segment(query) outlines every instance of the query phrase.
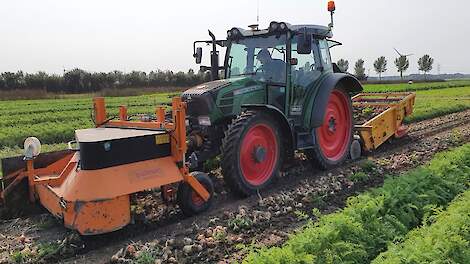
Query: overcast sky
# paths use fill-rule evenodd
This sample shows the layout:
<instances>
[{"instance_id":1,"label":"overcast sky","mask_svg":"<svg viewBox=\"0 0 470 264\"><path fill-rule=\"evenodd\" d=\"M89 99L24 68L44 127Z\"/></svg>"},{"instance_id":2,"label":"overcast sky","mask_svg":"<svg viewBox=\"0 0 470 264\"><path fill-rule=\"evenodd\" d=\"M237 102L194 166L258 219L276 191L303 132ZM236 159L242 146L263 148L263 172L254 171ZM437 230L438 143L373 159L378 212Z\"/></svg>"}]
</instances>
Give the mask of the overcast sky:
<instances>
[{"instance_id":1,"label":"overcast sky","mask_svg":"<svg viewBox=\"0 0 470 264\"><path fill-rule=\"evenodd\" d=\"M22 70L28 72L44 71L56 73L77 67L92 71L103 71L120 70L124 71L166 69L186 71L190 68L198 68L192 57L192 40L208 38L207 29L211 29L219 38L224 38L228 29L234 26L245 27L256 22L256 0L220 1L212 0L184 1L180 0L165 1L149 0L93 0L68 1L62 0L0 0L0 72ZM441 73L470 72L470 14L470 1L456 0L336 0L334 39L343 42L343 46L332 50L333 60L344 58L350 60L350 68L358 58L364 58L371 75L375 75L372 65L374 59L383 55L389 60L387 75L397 75L393 60L396 56L393 46L405 53L413 53L409 73L417 73L417 58L428 52L435 59L434 74L440 64ZM327 0L292 0L288 1L274 0L260 0L260 25L265 29L271 20L284 21L294 24L329 24L329 14L326 10Z\"/></svg>"}]
</instances>

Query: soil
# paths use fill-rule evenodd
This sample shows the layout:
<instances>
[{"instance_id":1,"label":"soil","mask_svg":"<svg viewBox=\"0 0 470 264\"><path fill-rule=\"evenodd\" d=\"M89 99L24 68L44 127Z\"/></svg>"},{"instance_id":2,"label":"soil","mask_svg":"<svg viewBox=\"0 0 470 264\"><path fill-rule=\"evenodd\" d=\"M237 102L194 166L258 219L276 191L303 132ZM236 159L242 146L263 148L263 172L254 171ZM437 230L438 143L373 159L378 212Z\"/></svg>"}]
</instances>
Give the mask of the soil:
<instances>
[{"instance_id":1,"label":"soil","mask_svg":"<svg viewBox=\"0 0 470 264\"><path fill-rule=\"evenodd\" d=\"M362 125L369 121L380 114L380 113L384 112L385 107L375 107L367 106L369 107L361 106L354 106L353 109L353 118L355 125Z\"/></svg>"},{"instance_id":2,"label":"soil","mask_svg":"<svg viewBox=\"0 0 470 264\"><path fill-rule=\"evenodd\" d=\"M396 176L403 172L425 163L431 159L435 153L470 142L470 110L412 124L408 136L390 141L372 153L368 153L360 160L347 163L330 171L320 171L312 167L303 154L299 153L274 185L257 195L244 199L236 198L226 189L218 169L211 173L216 189L215 200L211 210L195 217L185 218L176 206L166 206L161 203L159 193L151 192L142 193L134 198L138 203L132 208L136 214L134 223L121 230L109 234L89 237L80 237L64 228L50 215L43 213L21 218L0 221L0 263L8 263L12 261L12 252L23 252L32 262L89 263L132 263L137 259L151 259L155 263L229 263L243 258L250 249L260 246L271 246L280 245L288 239L288 234L305 224L308 219L314 219L317 213L327 214L343 208L347 198L370 188L382 185L385 175ZM60 249L44 258L36 258L41 253L40 246L50 242Z\"/></svg>"}]
</instances>

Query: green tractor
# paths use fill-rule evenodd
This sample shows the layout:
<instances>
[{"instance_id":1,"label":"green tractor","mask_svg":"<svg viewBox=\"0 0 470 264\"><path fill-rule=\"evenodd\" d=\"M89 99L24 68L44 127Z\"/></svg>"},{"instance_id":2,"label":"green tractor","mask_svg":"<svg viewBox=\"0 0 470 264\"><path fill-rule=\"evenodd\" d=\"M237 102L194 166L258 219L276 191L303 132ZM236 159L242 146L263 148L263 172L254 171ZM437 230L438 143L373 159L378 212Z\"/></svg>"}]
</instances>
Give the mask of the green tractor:
<instances>
[{"instance_id":1,"label":"green tractor","mask_svg":"<svg viewBox=\"0 0 470 264\"><path fill-rule=\"evenodd\" d=\"M328 27L315 25L292 25L282 22L271 22L268 29L260 29L255 24L248 29L233 28L228 31L226 40L217 40L209 30L211 40L194 42L194 57L199 65L202 58L202 49L199 45L213 45L210 56L211 66L201 66L202 70L210 70L212 81L187 90L181 95L187 103L189 149L189 159L191 166L200 166L205 161L221 155L221 166L224 179L232 191L242 196L248 196L269 185L278 174L284 161L293 156L295 150L302 151L320 168L328 169L341 163L348 158L353 138L353 114L350 96L363 90L357 78L343 72L331 61L330 48L341 44L331 40L333 21ZM223 66L219 66L219 54L218 47L225 49L225 57ZM334 6L329 6L329 10L333 18Z\"/></svg>"}]
</instances>

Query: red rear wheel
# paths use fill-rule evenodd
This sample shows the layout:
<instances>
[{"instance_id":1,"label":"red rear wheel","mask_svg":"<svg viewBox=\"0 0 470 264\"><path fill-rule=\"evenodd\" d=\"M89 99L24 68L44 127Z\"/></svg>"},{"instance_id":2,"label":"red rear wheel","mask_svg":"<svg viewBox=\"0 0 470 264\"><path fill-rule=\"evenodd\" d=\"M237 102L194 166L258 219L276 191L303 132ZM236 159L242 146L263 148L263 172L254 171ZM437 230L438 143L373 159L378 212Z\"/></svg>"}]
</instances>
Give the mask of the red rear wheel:
<instances>
[{"instance_id":1,"label":"red rear wheel","mask_svg":"<svg viewBox=\"0 0 470 264\"><path fill-rule=\"evenodd\" d=\"M222 172L226 183L234 192L242 196L248 196L265 187L275 178L278 173L282 158L280 154L283 148L278 124L270 115L262 111L248 111L243 113L231 123L223 141L222 152Z\"/></svg>"},{"instance_id":2,"label":"red rear wheel","mask_svg":"<svg viewBox=\"0 0 470 264\"><path fill-rule=\"evenodd\" d=\"M325 157L333 161L340 160L347 151L352 132L351 121L351 116L349 99L345 93L340 90L335 89L330 95L325 114L323 125L317 129L318 143Z\"/></svg>"},{"instance_id":3,"label":"red rear wheel","mask_svg":"<svg viewBox=\"0 0 470 264\"><path fill-rule=\"evenodd\" d=\"M352 138L352 110L350 98L346 92L341 89L335 88L330 94L325 111L324 120L322 126L314 129L314 135L316 144L312 153L315 160L321 168L326 169L332 166L339 164L347 158Z\"/></svg>"}]
</instances>

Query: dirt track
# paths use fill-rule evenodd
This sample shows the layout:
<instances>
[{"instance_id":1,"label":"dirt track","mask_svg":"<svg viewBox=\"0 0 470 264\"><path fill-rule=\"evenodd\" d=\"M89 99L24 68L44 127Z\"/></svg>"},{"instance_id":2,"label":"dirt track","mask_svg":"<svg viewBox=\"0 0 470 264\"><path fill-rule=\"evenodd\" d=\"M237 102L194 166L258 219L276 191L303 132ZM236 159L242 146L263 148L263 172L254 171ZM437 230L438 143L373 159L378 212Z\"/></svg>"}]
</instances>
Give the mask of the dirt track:
<instances>
[{"instance_id":1,"label":"dirt track","mask_svg":"<svg viewBox=\"0 0 470 264\"><path fill-rule=\"evenodd\" d=\"M311 167L309 162L303 159L301 154L289 167L274 186L256 196L241 200L229 194L225 189L219 172L214 172L217 194L212 210L199 216L185 219L176 208L168 208L157 204L158 194L148 193L137 197L141 204L135 209L139 213L134 225L108 235L81 238L66 230L58 223L46 214L35 215L28 218L16 219L0 222L0 259L8 257L9 252L30 247L33 252L34 244L47 242L62 241L63 245L60 251L50 257L48 261L71 263L101 263L116 260L126 264L145 252L150 252L159 259L169 262L176 261L180 263L209 263L223 261L227 262L241 257L248 249L244 246L252 243L269 246L282 244L286 239L287 235L306 222L306 216L312 217L312 209L317 208L323 213L332 212L344 206L346 198L369 188L382 185L385 175L396 175L428 161L435 153L470 141L470 110L412 124L409 136L385 145L362 160L345 164L333 170L321 172ZM369 179L361 179L365 175L356 172L364 172Z\"/></svg>"}]
</instances>

